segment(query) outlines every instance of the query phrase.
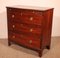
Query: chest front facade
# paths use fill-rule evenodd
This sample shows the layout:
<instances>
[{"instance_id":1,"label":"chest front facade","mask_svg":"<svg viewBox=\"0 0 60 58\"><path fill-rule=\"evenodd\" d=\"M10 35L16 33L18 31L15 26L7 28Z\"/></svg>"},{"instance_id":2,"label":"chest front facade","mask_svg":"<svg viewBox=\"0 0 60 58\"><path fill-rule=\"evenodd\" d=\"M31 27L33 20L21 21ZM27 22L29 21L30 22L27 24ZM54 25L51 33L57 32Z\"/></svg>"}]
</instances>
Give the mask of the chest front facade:
<instances>
[{"instance_id":1,"label":"chest front facade","mask_svg":"<svg viewBox=\"0 0 60 58\"><path fill-rule=\"evenodd\" d=\"M27 48L37 51L39 54L39 56L42 56L42 52L45 47L47 47L49 50L51 41L51 35L52 23L53 9L46 10L42 11L43 10L28 9L16 8L11 7L7 7L7 17L8 31L8 44L11 45L11 42L15 43Z\"/></svg>"}]
</instances>

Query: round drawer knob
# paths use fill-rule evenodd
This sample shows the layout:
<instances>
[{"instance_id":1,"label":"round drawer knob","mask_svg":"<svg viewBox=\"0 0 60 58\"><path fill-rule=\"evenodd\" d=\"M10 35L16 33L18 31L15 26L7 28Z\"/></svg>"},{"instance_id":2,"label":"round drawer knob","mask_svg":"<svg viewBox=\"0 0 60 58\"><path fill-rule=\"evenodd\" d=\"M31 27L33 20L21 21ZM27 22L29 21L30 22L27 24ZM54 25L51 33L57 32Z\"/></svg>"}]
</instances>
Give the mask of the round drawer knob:
<instances>
[{"instance_id":1,"label":"round drawer knob","mask_svg":"<svg viewBox=\"0 0 60 58\"><path fill-rule=\"evenodd\" d=\"M13 28L15 28L15 25L13 25Z\"/></svg>"},{"instance_id":2,"label":"round drawer knob","mask_svg":"<svg viewBox=\"0 0 60 58\"><path fill-rule=\"evenodd\" d=\"M10 8L9 10L11 10Z\"/></svg>"},{"instance_id":3,"label":"round drawer knob","mask_svg":"<svg viewBox=\"0 0 60 58\"><path fill-rule=\"evenodd\" d=\"M25 36L21 35L19 36L23 37Z\"/></svg>"},{"instance_id":4,"label":"round drawer knob","mask_svg":"<svg viewBox=\"0 0 60 58\"><path fill-rule=\"evenodd\" d=\"M34 11L31 13L36 13Z\"/></svg>"},{"instance_id":5,"label":"round drawer knob","mask_svg":"<svg viewBox=\"0 0 60 58\"><path fill-rule=\"evenodd\" d=\"M32 30L34 29L30 29L30 32L34 31Z\"/></svg>"},{"instance_id":6,"label":"round drawer knob","mask_svg":"<svg viewBox=\"0 0 60 58\"><path fill-rule=\"evenodd\" d=\"M30 17L30 21L34 20L33 19L33 17Z\"/></svg>"},{"instance_id":7,"label":"round drawer knob","mask_svg":"<svg viewBox=\"0 0 60 58\"><path fill-rule=\"evenodd\" d=\"M22 12L21 15L22 17Z\"/></svg>"},{"instance_id":8,"label":"round drawer knob","mask_svg":"<svg viewBox=\"0 0 60 58\"><path fill-rule=\"evenodd\" d=\"M16 17L14 16L16 15L12 15L12 18Z\"/></svg>"},{"instance_id":9,"label":"round drawer knob","mask_svg":"<svg viewBox=\"0 0 60 58\"><path fill-rule=\"evenodd\" d=\"M13 38L15 38L14 34L12 37Z\"/></svg>"},{"instance_id":10,"label":"round drawer knob","mask_svg":"<svg viewBox=\"0 0 60 58\"><path fill-rule=\"evenodd\" d=\"M32 40L29 40L30 45L32 42Z\"/></svg>"},{"instance_id":11,"label":"round drawer knob","mask_svg":"<svg viewBox=\"0 0 60 58\"><path fill-rule=\"evenodd\" d=\"M19 24L22 26L23 26L23 24Z\"/></svg>"}]
</instances>

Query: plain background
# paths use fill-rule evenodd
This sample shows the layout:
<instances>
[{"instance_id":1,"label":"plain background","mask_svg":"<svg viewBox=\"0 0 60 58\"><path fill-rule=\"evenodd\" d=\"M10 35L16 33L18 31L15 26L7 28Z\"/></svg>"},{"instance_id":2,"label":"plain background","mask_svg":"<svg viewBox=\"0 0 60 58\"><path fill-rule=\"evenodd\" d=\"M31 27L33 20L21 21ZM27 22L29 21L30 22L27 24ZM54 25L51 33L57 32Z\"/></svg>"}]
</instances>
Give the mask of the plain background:
<instances>
[{"instance_id":1,"label":"plain background","mask_svg":"<svg viewBox=\"0 0 60 58\"><path fill-rule=\"evenodd\" d=\"M52 32L52 36L60 36L60 5L59 7L60 3L60 0L0 0L0 39L3 38L7 38L8 37L7 30L7 23L6 10L6 6L19 5L24 5L33 6L46 7L53 7L54 9L53 21Z\"/></svg>"}]
</instances>

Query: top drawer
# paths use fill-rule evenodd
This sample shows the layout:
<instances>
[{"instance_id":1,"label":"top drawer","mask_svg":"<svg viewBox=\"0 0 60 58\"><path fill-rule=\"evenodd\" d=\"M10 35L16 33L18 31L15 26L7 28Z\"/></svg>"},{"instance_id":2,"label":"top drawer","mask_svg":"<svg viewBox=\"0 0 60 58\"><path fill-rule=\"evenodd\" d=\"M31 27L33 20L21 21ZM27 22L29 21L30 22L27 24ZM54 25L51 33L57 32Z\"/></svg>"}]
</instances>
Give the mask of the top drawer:
<instances>
[{"instance_id":1,"label":"top drawer","mask_svg":"<svg viewBox=\"0 0 60 58\"><path fill-rule=\"evenodd\" d=\"M21 9L11 8L7 8L8 13L18 13L16 12L21 13L21 16L23 14L28 15L26 14L30 15L34 15L39 16L42 15L42 12L40 11L27 9ZM37 15L37 14L38 14L39 15Z\"/></svg>"},{"instance_id":2,"label":"top drawer","mask_svg":"<svg viewBox=\"0 0 60 58\"><path fill-rule=\"evenodd\" d=\"M16 21L20 22L18 21L25 23L23 22L30 24L42 24L42 18L43 20L42 13L42 12L31 10L19 9L9 8L7 9L8 19Z\"/></svg>"}]
</instances>

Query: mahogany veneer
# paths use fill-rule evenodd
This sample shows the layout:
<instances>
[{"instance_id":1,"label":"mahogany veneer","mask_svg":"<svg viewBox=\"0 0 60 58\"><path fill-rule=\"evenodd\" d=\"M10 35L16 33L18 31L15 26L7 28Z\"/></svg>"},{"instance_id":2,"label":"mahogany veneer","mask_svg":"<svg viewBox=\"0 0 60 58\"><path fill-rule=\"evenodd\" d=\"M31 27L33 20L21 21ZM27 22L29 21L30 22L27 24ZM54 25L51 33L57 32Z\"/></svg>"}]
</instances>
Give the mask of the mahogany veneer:
<instances>
[{"instance_id":1,"label":"mahogany veneer","mask_svg":"<svg viewBox=\"0 0 60 58\"><path fill-rule=\"evenodd\" d=\"M12 6L14 7L7 7L7 16L8 30L8 44L11 45L11 42L15 43L27 48L34 50L38 52L40 57L42 56L42 53L43 49L47 48L50 49L51 37L52 23L53 12L53 8L46 8L42 7L41 8L39 7L22 6L18 6L20 7L16 6Z\"/></svg>"}]
</instances>

